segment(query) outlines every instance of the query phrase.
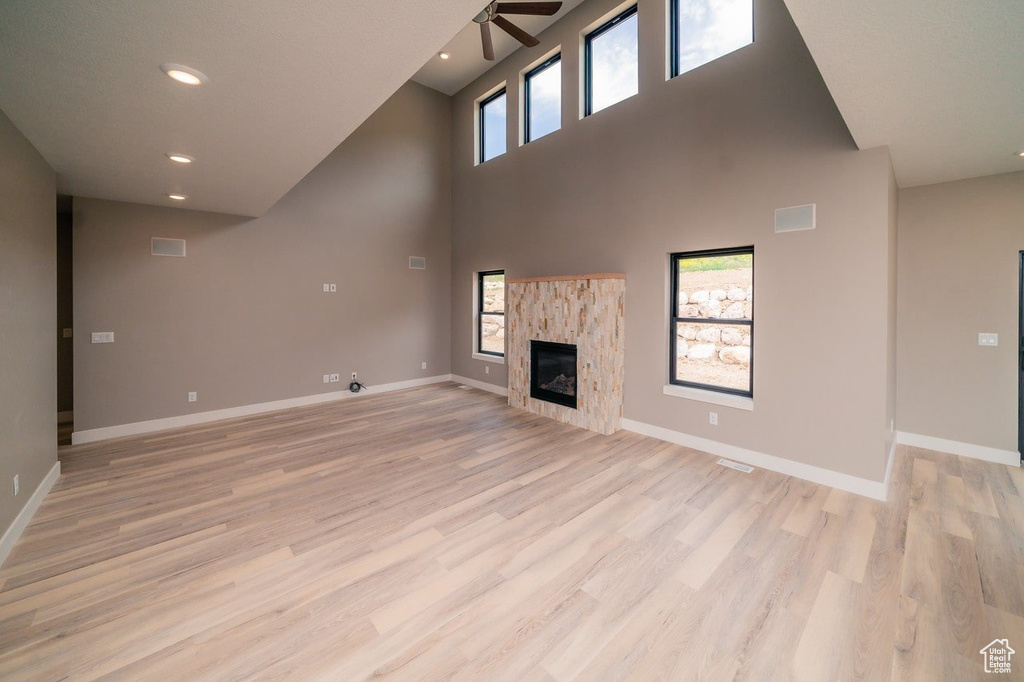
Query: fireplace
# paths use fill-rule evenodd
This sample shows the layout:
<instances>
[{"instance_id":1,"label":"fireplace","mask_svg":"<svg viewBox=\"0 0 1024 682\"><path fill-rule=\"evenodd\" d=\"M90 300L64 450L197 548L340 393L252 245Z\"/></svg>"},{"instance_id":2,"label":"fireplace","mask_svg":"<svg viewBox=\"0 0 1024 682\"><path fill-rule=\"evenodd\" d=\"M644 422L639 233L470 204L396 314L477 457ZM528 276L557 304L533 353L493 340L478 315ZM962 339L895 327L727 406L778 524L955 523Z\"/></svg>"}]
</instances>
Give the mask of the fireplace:
<instances>
[{"instance_id":1,"label":"fireplace","mask_svg":"<svg viewBox=\"0 0 1024 682\"><path fill-rule=\"evenodd\" d=\"M510 406L605 435L613 434L621 428L624 379L625 274L597 273L578 275L558 275L520 279L506 277L506 357ZM570 375L577 377L573 388Z\"/></svg>"},{"instance_id":2,"label":"fireplace","mask_svg":"<svg viewBox=\"0 0 1024 682\"><path fill-rule=\"evenodd\" d=\"M555 343L533 340L530 343L531 370L530 377L530 397L577 409L577 346L573 344Z\"/></svg>"}]
</instances>

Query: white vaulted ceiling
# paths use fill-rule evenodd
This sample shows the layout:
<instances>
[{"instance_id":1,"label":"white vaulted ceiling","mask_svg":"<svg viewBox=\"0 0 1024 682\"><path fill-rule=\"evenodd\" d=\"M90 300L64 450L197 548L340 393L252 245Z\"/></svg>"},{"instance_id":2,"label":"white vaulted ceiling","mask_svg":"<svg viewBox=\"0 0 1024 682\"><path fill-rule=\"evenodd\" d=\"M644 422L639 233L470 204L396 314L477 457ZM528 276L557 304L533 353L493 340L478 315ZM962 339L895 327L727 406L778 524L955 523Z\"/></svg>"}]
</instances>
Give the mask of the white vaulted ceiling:
<instances>
[{"instance_id":1,"label":"white vaulted ceiling","mask_svg":"<svg viewBox=\"0 0 1024 682\"><path fill-rule=\"evenodd\" d=\"M862 149L889 145L898 183L905 187L1006 172L1024 170L1024 161L1015 153L1024 148L1024 1L1012 0L785 0L787 5L856 143Z\"/></svg>"},{"instance_id":2,"label":"white vaulted ceiling","mask_svg":"<svg viewBox=\"0 0 1024 682\"><path fill-rule=\"evenodd\" d=\"M261 215L313 168L405 82L480 10L480 0L287 0L208 1L191 0L0 0L0 107L57 171L60 193L152 204L169 204L168 192L189 195L182 207L252 216ZM167 78L158 67L165 62L186 64L208 75L209 83L197 88L184 87ZM181 152L198 160L187 167L171 163L163 154Z\"/></svg>"},{"instance_id":3,"label":"white vaulted ceiling","mask_svg":"<svg viewBox=\"0 0 1024 682\"><path fill-rule=\"evenodd\" d=\"M471 19L485 4L479 0L289 0L0 0L0 107L57 171L60 193L256 216L266 211L410 78L451 95L491 67L480 55L479 31ZM1024 3L999 0L785 0L859 148L889 145L899 184L908 186L1024 169L1024 161L1014 153L1024 147L1024 90L1019 84L1024 67ZM178 85L158 70L166 62L186 64L205 73L210 81L199 89ZM513 17L535 35L583 1L568 0L556 17ZM493 30L499 60L519 46L499 30ZM168 151L195 156L196 163L183 167L166 160ZM167 193L187 194L188 201L173 205ZM443 63L435 55L444 48L453 58Z\"/></svg>"}]
</instances>

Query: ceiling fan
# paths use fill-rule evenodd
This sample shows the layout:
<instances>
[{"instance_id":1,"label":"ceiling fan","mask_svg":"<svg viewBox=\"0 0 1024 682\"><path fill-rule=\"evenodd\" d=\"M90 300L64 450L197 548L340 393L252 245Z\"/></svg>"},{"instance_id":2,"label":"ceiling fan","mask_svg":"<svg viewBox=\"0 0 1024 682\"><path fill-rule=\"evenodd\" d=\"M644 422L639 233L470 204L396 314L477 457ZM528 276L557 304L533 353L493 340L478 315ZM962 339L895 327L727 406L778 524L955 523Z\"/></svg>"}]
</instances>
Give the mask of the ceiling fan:
<instances>
[{"instance_id":1,"label":"ceiling fan","mask_svg":"<svg viewBox=\"0 0 1024 682\"><path fill-rule=\"evenodd\" d=\"M558 12L563 3L555 1L541 1L539 2L492 2L473 19L480 27L484 59L494 61L495 57L489 24L493 23L524 45L532 48L540 43L537 39L502 16L504 14L551 16Z\"/></svg>"}]
</instances>

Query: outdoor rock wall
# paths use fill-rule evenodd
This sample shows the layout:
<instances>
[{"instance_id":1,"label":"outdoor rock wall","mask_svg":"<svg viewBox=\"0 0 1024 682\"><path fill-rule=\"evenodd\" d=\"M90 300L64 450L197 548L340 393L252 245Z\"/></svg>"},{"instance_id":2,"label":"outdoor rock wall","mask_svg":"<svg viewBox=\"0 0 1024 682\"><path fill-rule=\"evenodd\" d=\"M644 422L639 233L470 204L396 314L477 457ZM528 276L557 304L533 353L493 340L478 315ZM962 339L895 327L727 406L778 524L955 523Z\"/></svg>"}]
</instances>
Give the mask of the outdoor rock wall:
<instances>
[{"instance_id":1,"label":"outdoor rock wall","mask_svg":"<svg viewBox=\"0 0 1024 682\"><path fill-rule=\"evenodd\" d=\"M482 350L498 352L504 352L505 342L505 317L498 316L490 317L485 316L481 323L481 341L480 346ZM489 282L484 282L484 310L505 310L505 286L503 282Z\"/></svg>"},{"instance_id":2,"label":"outdoor rock wall","mask_svg":"<svg viewBox=\"0 0 1024 682\"><path fill-rule=\"evenodd\" d=\"M717 358L721 363L749 366L750 358L751 335L746 328L715 326L702 327L698 324L684 323L677 328L677 357L698 360ZM752 314L752 286L745 289L737 287L727 290L698 291L691 293L679 292L680 316L685 317L749 320Z\"/></svg>"},{"instance_id":3,"label":"outdoor rock wall","mask_svg":"<svg viewBox=\"0 0 1024 682\"><path fill-rule=\"evenodd\" d=\"M678 322L676 329L676 379L697 384L746 391L750 390L750 371L752 348L751 327L742 322L752 320L753 304L753 291L751 286L723 280L721 288L697 288L691 291L677 291L679 316L698 319ZM699 277L731 278L729 271L720 271L716 273L692 273ZM749 272L734 271L735 277L741 282L744 275L749 278ZM709 323L701 325L700 319L708 319ZM736 324L719 324L735 320Z\"/></svg>"}]
</instances>

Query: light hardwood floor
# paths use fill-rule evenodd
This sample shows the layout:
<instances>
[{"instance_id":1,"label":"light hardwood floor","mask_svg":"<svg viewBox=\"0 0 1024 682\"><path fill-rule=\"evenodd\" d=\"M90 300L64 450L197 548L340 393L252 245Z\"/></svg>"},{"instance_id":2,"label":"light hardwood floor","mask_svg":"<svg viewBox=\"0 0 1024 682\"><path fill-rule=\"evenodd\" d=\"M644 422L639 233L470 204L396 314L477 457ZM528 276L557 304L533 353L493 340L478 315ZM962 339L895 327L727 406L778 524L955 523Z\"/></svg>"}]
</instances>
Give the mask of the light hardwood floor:
<instances>
[{"instance_id":1,"label":"light hardwood floor","mask_svg":"<svg viewBox=\"0 0 1024 682\"><path fill-rule=\"evenodd\" d=\"M984 679L979 648L999 636L1017 648L1016 679L1024 678L1024 479L1021 470L909 448L899 451L888 504L764 471L746 475L717 465L713 456L628 433L603 437L508 408L498 396L446 384L61 450L63 474L0 572L0 680L115 679L146 680L311 679L354 680L372 676L407 680Z\"/></svg>"}]
</instances>

